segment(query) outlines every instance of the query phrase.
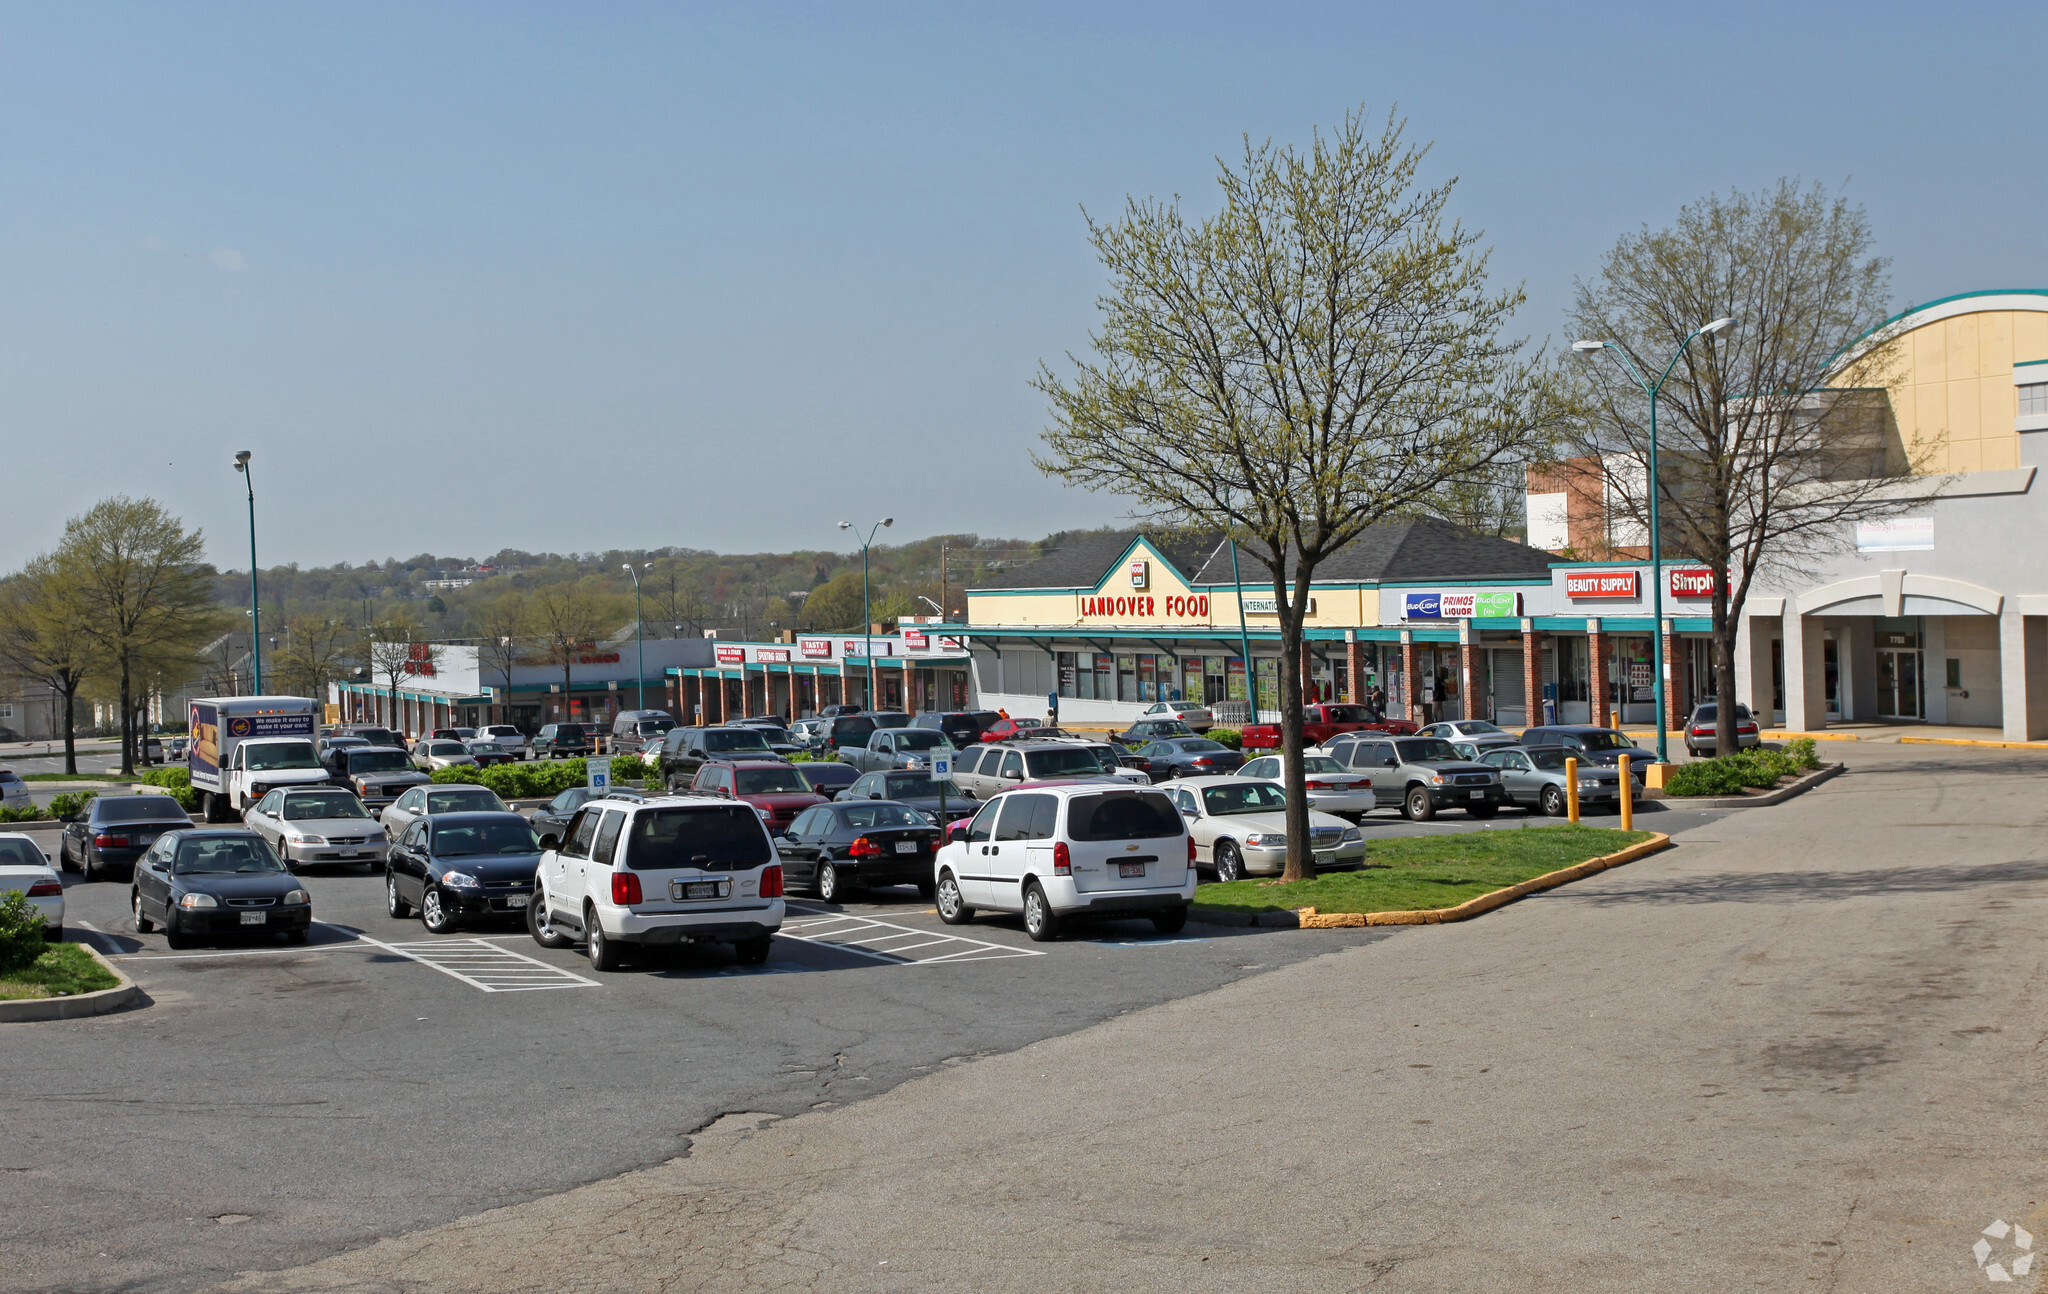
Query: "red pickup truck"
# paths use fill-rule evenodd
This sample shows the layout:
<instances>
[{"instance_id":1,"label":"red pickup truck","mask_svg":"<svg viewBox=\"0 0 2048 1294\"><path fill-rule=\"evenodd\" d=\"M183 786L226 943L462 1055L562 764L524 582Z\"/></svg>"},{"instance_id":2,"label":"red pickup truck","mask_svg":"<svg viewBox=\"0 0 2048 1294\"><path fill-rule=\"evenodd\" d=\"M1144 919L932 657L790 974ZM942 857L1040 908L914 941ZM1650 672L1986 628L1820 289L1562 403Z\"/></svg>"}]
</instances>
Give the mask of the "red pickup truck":
<instances>
[{"instance_id":1,"label":"red pickup truck","mask_svg":"<svg viewBox=\"0 0 2048 1294\"><path fill-rule=\"evenodd\" d=\"M1394 719L1375 721L1370 710L1360 704L1321 703L1305 706L1303 712L1303 739L1305 747L1320 745L1341 732L1368 730L1408 736L1418 731L1418 725L1406 720ZM1255 724L1242 729L1242 748L1247 751L1277 749L1282 745L1281 727L1277 724Z\"/></svg>"}]
</instances>

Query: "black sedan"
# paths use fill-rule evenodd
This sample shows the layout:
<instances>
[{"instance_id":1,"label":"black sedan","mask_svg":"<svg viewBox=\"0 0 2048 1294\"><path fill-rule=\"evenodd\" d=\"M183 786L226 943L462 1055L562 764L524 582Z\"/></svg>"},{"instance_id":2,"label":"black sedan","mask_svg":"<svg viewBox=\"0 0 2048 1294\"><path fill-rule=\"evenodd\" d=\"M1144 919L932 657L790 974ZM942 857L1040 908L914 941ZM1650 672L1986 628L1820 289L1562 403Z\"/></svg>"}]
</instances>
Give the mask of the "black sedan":
<instances>
[{"instance_id":1,"label":"black sedan","mask_svg":"<svg viewBox=\"0 0 2048 1294\"><path fill-rule=\"evenodd\" d=\"M1245 762L1241 754L1212 739L1189 736L1156 741L1142 747L1135 752L1143 763L1136 765L1144 768L1154 782L1183 777L1232 773Z\"/></svg>"},{"instance_id":2,"label":"black sedan","mask_svg":"<svg viewBox=\"0 0 2048 1294\"><path fill-rule=\"evenodd\" d=\"M282 934L293 943L306 942L311 924L311 897L262 836L245 828L185 829L173 830L159 837L136 864L130 902L137 931L147 932L161 924L172 949L183 949L200 936L232 934Z\"/></svg>"},{"instance_id":3,"label":"black sedan","mask_svg":"<svg viewBox=\"0 0 2048 1294\"><path fill-rule=\"evenodd\" d=\"M970 817L981 805L949 779L935 779L929 772L906 770L902 771L877 771L864 774L849 786L832 796L836 802L887 800L906 805L921 813L936 826L939 822L942 808L947 821Z\"/></svg>"},{"instance_id":4,"label":"black sedan","mask_svg":"<svg viewBox=\"0 0 2048 1294\"><path fill-rule=\"evenodd\" d=\"M586 786L571 788L558 794L545 806L533 813L530 822L539 837L543 850L558 847L569 822L586 802L594 798L610 798L640 801L647 797L630 789L614 789L603 791Z\"/></svg>"},{"instance_id":5,"label":"black sedan","mask_svg":"<svg viewBox=\"0 0 2048 1294\"><path fill-rule=\"evenodd\" d=\"M1110 740L1128 748L1134 748L1177 738L1187 738L1196 736L1192 728L1182 721L1173 719L1139 720L1125 731L1111 736Z\"/></svg>"},{"instance_id":6,"label":"black sedan","mask_svg":"<svg viewBox=\"0 0 2048 1294\"><path fill-rule=\"evenodd\" d=\"M906 805L887 801L864 800L815 806L799 816L777 844L791 883L807 885L825 902L841 901L863 887L913 883L927 899L934 893L933 870L934 853L940 843L940 830L920 813Z\"/></svg>"},{"instance_id":7,"label":"black sedan","mask_svg":"<svg viewBox=\"0 0 2048 1294\"><path fill-rule=\"evenodd\" d=\"M434 815L415 821L392 847L386 867L387 914L399 920L418 912L428 932L449 933L465 922L494 918L522 919L531 895L542 845L529 821L514 812L471 812Z\"/></svg>"},{"instance_id":8,"label":"black sedan","mask_svg":"<svg viewBox=\"0 0 2048 1294\"><path fill-rule=\"evenodd\" d=\"M132 877L138 859L163 833L192 826L191 818L172 797L159 795L96 795L79 814L65 822L59 842L60 863L64 870L80 870L85 881L100 879L109 872Z\"/></svg>"},{"instance_id":9,"label":"black sedan","mask_svg":"<svg viewBox=\"0 0 2048 1294\"><path fill-rule=\"evenodd\" d=\"M834 760L802 763L793 765L813 791L829 797L844 789L861 775L861 771L851 765Z\"/></svg>"}]
</instances>

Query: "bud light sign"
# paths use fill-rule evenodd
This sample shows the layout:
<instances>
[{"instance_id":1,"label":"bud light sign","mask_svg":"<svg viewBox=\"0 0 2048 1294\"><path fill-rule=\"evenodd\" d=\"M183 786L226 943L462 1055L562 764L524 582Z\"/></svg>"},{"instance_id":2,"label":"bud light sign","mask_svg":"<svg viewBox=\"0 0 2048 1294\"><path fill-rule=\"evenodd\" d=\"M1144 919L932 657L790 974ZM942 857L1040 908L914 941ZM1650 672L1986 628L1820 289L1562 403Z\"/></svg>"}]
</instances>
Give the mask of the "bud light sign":
<instances>
[{"instance_id":1,"label":"bud light sign","mask_svg":"<svg viewBox=\"0 0 2048 1294\"><path fill-rule=\"evenodd\" d=\"M1403 619L1515 618L1521 615L1521 595L1517 592L1432 592L1404 594Z\"/></svg>"}]
</instances>

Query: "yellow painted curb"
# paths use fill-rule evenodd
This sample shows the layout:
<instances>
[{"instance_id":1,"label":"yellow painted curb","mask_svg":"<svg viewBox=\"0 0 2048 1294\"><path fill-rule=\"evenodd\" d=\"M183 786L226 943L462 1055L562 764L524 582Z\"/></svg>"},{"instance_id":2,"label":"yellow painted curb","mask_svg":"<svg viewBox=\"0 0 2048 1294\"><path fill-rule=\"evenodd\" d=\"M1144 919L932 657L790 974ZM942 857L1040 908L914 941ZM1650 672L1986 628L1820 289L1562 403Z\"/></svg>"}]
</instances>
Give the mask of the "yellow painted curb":
<instances>
[{"instance_id":1,"label":"yellow painted curb","mask_svg":"<svg viewBox=\"0 0 2048 1294\"><path fill-rule=\"evenodd\" d=\"M1920 738L1903 736L1898 739L1901 744L1932 744L2012 749L2048 750L2048 742L2019 742L1971 739L1936 738Z\"/></svg>"},{"instance_id":2,"label":"yellow painted curb","mask_svg":"<svg viewBox=\"0 0 2048 1294\"><path fill-rule=\"evenodd\" d=\"M1822 731L1770 730L1760 733L1761 737L1772 739L1785 739L1808 738L1816 740L1837 741L1860 741L1860 736L1856 734Z\"/></svg>"},{"instance_id":3,"label":"yellow painted curb","mask_svg":"<svg viewBox=\"0 0 2048 1294\"><path fill-rule=\"evenodd\" d=\"M1672 846L1669 834L1657 833L1648 841L1473 898L1449 909L1319 914L1312 906L1297 910L1301 928L1344 928L1372 926L1440 924L1468 919L1503 906L1529 894L1552 888L1625 864Z\"/></svg>"}]
</instances>

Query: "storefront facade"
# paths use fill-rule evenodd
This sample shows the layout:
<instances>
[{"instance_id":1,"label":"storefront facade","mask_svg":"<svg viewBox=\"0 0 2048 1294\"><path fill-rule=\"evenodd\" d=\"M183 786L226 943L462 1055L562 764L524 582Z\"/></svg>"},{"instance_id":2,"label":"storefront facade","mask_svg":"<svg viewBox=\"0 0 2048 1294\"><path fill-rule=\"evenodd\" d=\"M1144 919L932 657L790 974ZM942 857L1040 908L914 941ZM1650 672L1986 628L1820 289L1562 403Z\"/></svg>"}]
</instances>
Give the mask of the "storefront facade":
<instances>
[{"instance_id":1,"label":"storefront facade","mask_svg":"<svg viewBox=\"0 0 2048 1294\"><path fill-rule=\"evenodd\" d=\"M583 722L608 730L619 712L638 708L644 692L647 708L662 708L668 681L666 671L681 665L711 664L713 645L709 640L680 638L589 645L579 650L569 665L567 687L561 663L525 663L513 665L509 684L496 664L480 657L472 644L447 644L419 655L395 690L385 680L358 679L330 686L328 701L340 723L378 724L414 736L440 728L509 722L530 735L549 722ZM636 667L644 654L646 674L643 678Z\"/></svg>"},{"instance_id":2,"label":"storefront facade","mask_svg":"<svg viewBox=\"0 0 2048 1294\"><path fill-rule=\"evenodd\" d=\"M787 641L760 643L721 641L712 644L712 659L703 665L669 668L665 682L666 708L687 724L714 724L741 717L775 715L787 721L814 715L824 706L842 703L912 713L969 708L971 693L967 653L961 641L935 620L905 617L897 633L796 634Z\"/></svg>"}]
</instances>

